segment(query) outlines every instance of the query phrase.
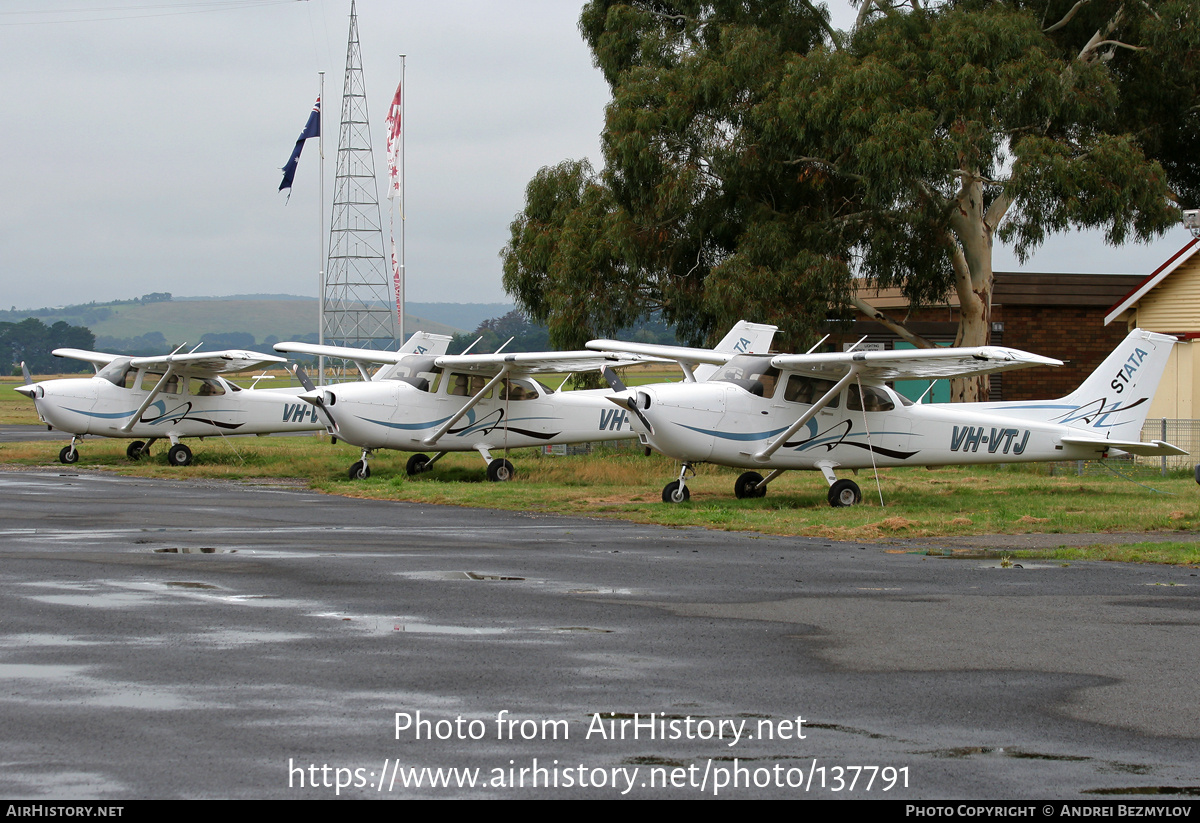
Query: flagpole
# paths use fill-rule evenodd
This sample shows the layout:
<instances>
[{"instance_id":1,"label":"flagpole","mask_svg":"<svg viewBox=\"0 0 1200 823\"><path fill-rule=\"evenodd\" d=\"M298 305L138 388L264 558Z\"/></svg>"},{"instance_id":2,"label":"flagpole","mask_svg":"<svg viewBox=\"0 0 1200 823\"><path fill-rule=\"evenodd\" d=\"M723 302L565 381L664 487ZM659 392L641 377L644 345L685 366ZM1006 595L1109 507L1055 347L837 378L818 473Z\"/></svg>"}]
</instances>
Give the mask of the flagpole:
<instances>
[{"instance_id":1,"label":"flagpole","mask_svg":"<svg viewBox=\"0 0 1200 823\"><path fill-rule=\"evenodd\" d=\"M401 194L400 198L401 222L400 277L399 292L400 303L399 320L399 338L403 344L405 338L404 318L406 302L405 297L405 256L406 252L405 233L406 208L405 195L405 159L404 151L407 128L407 121L404 114L407 95L405 84L406 55L401 54L401 87L404 91L401 98L401 115L402 131L400 136L401 142L401 171L400 178Z\"/></svg>"},{"instance_id":2,"label":"flagpole","mask_svg":"<svg viewBox=\"0 0 1200 823\"><path fill-rule=\"evenodd\" d=\"M318 113L319 125L318 143L319 151L319 251L318 334L319 345L324 345L324 307L326 254L323 216L324 212L324 191L325 169L324 139L325 135L324 120L324 71L319 71L319 98L322 104ZM323 355L319 357L319 385L325 385L325 359Z\"/></svg>"}]
</instances>

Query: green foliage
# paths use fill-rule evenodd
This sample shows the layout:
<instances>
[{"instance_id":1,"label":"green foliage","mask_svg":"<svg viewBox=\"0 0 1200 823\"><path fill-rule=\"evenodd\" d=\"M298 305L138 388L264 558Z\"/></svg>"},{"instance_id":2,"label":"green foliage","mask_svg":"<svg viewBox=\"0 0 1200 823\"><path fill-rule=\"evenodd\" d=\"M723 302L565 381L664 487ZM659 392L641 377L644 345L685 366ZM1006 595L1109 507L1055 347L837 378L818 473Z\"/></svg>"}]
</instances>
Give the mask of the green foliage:
<instances>
[{"instance_id":1,"label":"green foliage","mask_svg":"<svg viewBox=\"0 0 1200 823\"><path fill-rule=\"evenodd\" d=\"M20 374L20 363L24 362L31 373L44 374L90 371L91 365L55 357L50 353L57 348L69 348L90 349L94 347L95 337L88 329L70 325L64 321L55 322L51 327L35 318L28 318L18 323L0 323L0 356L11 357L10 366L13 373Z\"/></svg>"},{"instance_id":2,"label":"green foliage","mask_svg":"<svg viewBox=\"0 0 1200 823\"><path fill-rule=\"evenodd\" d=\"M567 161L537 173L503 254L505 287L534 319L548 324L554 344L573 347L655 311L677 326L682 340L709 343L740 317L781 325L784 346L799 347L832 316L844 316L858 276L901 289L916 304L938 301L956 287L973 335L987 335L993 235L1001 236L1025 257L1052 233L1083 227L1103 229L1110 243L1149 238L1178 223L1178 205L1200 206L1200 171L1188 155L1200 136L1200 27L1194 2L1123 3L1118 0L952 0L894 5L870 0L854 33L832 32L823 14L806 3L679 0L591 0L582 13L580 28L613 92L603 135L605 168L597 173L584 161Z\"/></svg>"}]
</instances>

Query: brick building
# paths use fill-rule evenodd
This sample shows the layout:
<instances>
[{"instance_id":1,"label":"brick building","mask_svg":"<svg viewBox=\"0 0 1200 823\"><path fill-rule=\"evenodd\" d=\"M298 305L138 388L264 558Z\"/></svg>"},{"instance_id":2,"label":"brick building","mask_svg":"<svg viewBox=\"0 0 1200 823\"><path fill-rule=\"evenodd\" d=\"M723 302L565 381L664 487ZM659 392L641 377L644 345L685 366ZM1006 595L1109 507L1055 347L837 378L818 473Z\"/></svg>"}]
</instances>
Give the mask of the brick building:
<instances>
[{"instance_id":1,"label":"brick building","mask_svg":"<svg viewBox=\"0 0 1200 823\"><path fill-rule=\"evenodd\" d=\"M1146 279L1137 275L1051 274L996 272L993 299L991 344L1020 349L1064 360L1064 367L1026 369L991 376L991 400L1019 400L1061 397L1076 388L1128 333L1122 324L1105 325L1106 312ZM959 314L957 296L952 292L945 305L924 307L909 314L906 300L895 290L867 291L864 298L883 313L898 319L908 317L907 328L938 344L952 345L957 332ZM841 339L850 343L867 334L867 343L882 344L885 349L898 348L898 337L880 323L862 318ZM912 391L897 387L911 396Z\"/></svg>"}]
</instances>

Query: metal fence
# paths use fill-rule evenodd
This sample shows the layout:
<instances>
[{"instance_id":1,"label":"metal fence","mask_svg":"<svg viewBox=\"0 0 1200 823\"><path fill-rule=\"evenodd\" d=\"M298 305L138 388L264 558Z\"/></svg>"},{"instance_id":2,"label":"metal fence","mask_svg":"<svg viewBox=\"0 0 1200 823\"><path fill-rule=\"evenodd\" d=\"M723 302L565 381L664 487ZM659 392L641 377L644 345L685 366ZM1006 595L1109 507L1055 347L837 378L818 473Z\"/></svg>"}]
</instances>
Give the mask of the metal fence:
<instances>
[{"instance_id":1,"label":"metal fence","mask_svg":"<svg viewBox=\"0 0 1200 823\"><path fill-rule=\"evenodd\" d=\"M1141 437L1142 441L1161 440L1167 442L1186 450L1189 454L1166 457L1137 457L1138 464L1152 464L1158 466L1164 475L1170 470L1191 469L1200 461L1200 419L1173 419L1161 418L1147 420L1143 426Z\"/></svg>"}]
</instances>

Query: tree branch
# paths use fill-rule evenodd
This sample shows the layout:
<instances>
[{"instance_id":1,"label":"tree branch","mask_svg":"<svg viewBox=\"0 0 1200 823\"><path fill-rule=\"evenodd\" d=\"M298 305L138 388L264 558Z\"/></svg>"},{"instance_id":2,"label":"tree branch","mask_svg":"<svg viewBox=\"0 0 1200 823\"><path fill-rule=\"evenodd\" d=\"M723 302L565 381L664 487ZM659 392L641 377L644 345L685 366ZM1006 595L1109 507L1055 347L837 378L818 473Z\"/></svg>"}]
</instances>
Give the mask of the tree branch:
<instances>
[{"instance_id":1,"label":"tree branch","mask_svg":"<svg viewBox=\"0 0 1200 823\"><path fill-rule=\"evenodd\" d=\"M1042 30L1044 34L1050 33L1068 24L1075 16L1082 7L1087 4L1091 0L1079 0L1060 21L1049 27Z\"/></svg>"},{"instance_id":2,"label":"tree branch","mask_svg":"<svg viewBox=\"0 0 1200 823\"><path fill-rule=\"evenodd\" d=\"M852 305L868 317L880 323L906 341L920 348L935 348L934 344L922 337L911 332L902 324L884 314L856 294L852 294L849 299Z\"/></svg>"}]
</instances>

